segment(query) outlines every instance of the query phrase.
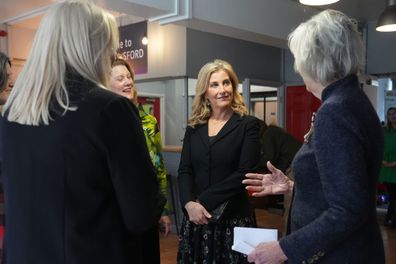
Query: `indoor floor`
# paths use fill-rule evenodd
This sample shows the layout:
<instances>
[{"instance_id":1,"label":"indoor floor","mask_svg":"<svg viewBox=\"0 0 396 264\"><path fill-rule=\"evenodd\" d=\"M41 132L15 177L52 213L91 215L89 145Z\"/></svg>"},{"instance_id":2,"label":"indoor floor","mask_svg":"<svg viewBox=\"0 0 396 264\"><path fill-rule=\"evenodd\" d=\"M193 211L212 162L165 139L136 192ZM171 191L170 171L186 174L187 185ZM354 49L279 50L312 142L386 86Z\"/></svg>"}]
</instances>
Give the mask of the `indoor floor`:
<instances>
[{"instance_id":1,"label":"indoor floor","mask_svg":"<svg viewBox=\"0 0 396 264\"><path fill-rule=\"evenodd\" d=\"M378 220L380 224L383 238L384 242L386 258L386 263L389 264L396 263L396 228L391 229L382 225L385 212L385 210L378 210ZM161 237L161 264L172 264L176 263L176 258L178 242L178 238L176 234L172 234L165 237ZM281 230L283 223L282 216L276 213L270 213L269 211L262 209L256 209L256 213L257 223L259 227L274 228Z\"/></svg>"}]
</instances>

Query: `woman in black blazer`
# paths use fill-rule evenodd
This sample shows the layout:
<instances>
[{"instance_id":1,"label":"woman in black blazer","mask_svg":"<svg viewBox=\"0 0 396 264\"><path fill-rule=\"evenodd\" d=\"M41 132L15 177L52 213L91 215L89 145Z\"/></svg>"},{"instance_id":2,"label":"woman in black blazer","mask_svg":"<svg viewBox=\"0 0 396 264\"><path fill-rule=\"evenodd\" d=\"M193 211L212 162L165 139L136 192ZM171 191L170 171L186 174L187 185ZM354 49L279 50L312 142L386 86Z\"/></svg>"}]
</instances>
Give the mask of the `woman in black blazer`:
<instances>
[{"instance_id":1,"label":"woman in black blazer","mask_svg":"<svg viewBox=\"0 0 396 264\"><path fill-rule=\"evenodd\" d=\"M193 111L184 138L178 177L180 193L180 200L185 213L181 229L181 239L179 244L178 263L243 263L247 261L243 255L231 250L234 226L254 226L253 212L249 202L247 193L241 182L246 172L255 168L259 158L259 123L257 119L248 115L241 96L238 92L238 79L230 64L221 60L216 60L203 66L199 73L196 88L196 93L193 105ZM219 219L214 210L221 207L227 204Z\"/></svg>"},{"instance_id":2,"label":"woman in black blazer","mask_svg":"<svg viewBox=\"0 0 396 264\"><path fill-rule=\"evenodd\" d=\"M48 10L36 35L31 54L13 89L0 118L0 169L4 182L6 210L6 220L4 262L11 264L63 264L110 263L119 264L136 263L133 255L135 234L140 233L153 226L156 220L158 184L147 149L137 110L130 101L105 89L106 79L110 71L110 58L118 43L117 26L113 16L87 1L65 1Z\"/></svg>"}]
</instances>

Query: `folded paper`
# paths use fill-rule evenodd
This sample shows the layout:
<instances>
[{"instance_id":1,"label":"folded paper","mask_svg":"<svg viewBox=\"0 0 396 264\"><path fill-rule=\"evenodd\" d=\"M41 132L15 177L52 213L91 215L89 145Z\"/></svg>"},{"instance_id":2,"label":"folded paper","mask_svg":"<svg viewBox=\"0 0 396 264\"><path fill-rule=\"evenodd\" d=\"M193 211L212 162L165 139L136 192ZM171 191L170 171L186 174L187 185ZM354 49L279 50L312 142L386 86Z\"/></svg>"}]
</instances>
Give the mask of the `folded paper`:
<instances>
[{"instance_id":1,"label":"folded paper","mask_svg":"<svg viewBox=\"0 0 396 264\"><path fill-rule=\"evenodd\" d=\"M232 249L236 251L247 255L251 253L258 244L265 242L277 241L278 237L278 229L251 228L245 227L234 227L234 237Z\"/></svg>"}]
</instances>

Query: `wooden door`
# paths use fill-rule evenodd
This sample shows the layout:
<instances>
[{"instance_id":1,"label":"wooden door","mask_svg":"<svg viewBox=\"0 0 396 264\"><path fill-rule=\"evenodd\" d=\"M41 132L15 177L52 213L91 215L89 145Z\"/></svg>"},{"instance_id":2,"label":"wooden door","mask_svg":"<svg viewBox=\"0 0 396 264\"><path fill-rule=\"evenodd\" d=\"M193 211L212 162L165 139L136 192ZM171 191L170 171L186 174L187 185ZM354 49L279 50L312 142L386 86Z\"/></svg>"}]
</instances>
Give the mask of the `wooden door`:
<instances>
[{"instance_id":1,"label":"wooden door","mask_svg":"<svg viewBox=\"0 0 396 264\"><path fill-rule=\"evenodd\" d=\"M320 105L320 100L315 97L309 92L307 91L305 86L288 86L286 89L286 129L288 133L289 133L302 142L303 142L303 137L307 132L310 126L312 113L317 111Z\"/></svg>"}]
</instances>

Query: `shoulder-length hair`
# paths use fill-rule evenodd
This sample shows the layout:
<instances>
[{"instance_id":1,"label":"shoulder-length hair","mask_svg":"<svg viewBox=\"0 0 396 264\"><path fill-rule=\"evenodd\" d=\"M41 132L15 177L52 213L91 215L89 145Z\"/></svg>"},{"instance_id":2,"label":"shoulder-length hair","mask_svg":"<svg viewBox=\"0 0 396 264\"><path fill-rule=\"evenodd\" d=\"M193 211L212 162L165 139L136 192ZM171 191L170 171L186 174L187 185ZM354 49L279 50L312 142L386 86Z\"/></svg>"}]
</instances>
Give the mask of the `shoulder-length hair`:
<instances>
[{"instance_id":1,"label":"shoulder-length hair","mask_svg":"<svg viewBox=\"0 0 396 264\"><path fill-rule=\"evenodd\" d=\"M129 63L128 62L123 55L118 53L113 58L112 56L111 63L111 68L113 68L120 65L123 66L125 66L131 75L132 80L135 80L135 73L133 69Z\"/></svg>"},{"instance_id":2,"label":"shoulder-length hair","mask_svg":"<svg viewBox=\"0 0 396 264\"><path fill-rule=\"evenodd\" d=\"M131 75L133 82L135 81L135 73L133 69L129 63L122 54L116 54L112 59L111 68L113 68L117 66L125 66ZM138 104L137 96L137 92L136 87L133 87L132 89L133 97L131 101L137 106Z\"/></svg>"},{"instance_id":3,"label":"shoulder-length hair","mask_svg":"<svg viewBox=\"0 0 396 264\"><path fill-rule=\"evenodd\" d=\"M387 122L387 128L393 128L393 126L389 117L388 116L391 111L395 111L396 113L396 107L390 107L389 109L388 107L387 114L387 118L386 116Z\"/></svg>"},{"instance_id":4,"label":"shoulder-length hair","mask_svg":"<svg viewBox=\"0 0 396 264\"><path fill-rule=\"evenodd\" d=\"M364 65L364 48L361 36L357 29L357 22L341 12L333 10L324 10L307 21L301 24L289 35L288 40L289 47L295 58L294 67L297 72L304 73L310 78L326 87L327 85L336 80L341 79L351 74L357 74Z\"/></svg>"},{"instance_id":5,"label":"shoulder-length hair","mask_svg":"<svg viewBox=\"0 0 396 264\"><path fill-rule=\"evenodd\" d=\"M30 56L18 78L3 110L8 120L28 125L48 124L50 119L50 101L54 100L64 109L64 113L69 110L77 109L69 105L69 98L65 83L67 67L79 73L83 77L102 87L106 86L109 73L111 69L110 60L111 55L118 45L118 34L117 25L113 16L109 13L87 1L72 0L59 3L50 9L44 17L34 39Z\"/></svg>"},{"instance_id":6,"label":"shoulder-length hair","mask_svg":"<svg viewBox=\"0 0 396 264\"><path fill-rule=\"evenodd\" d=\"M201 69L198 75L196 86L196 90L192 108L192 114L188 122L189 125L193 127L197 125L206 123L211 115L211 107L207 103L205 96L207 90L209 85L209 81L212 74L221 70L224 70L228 75L232 84L233 93L233 97L231 106L234 112L242 116L247 114L248 112L243 101L243 97L239 94L238 89L239 80L232 67L229 63L223 60L216 59L212 62L205 64Z\"/></svg>"},{"instance_id":7,"label":"shoulder-length hair","mask_svg":"<svg viewBox=\"0 0 396 264\"><path fill-rule=\"evenodd\" d=\"M0 52L0 92L4 90L8 80L7 63L11 68L11 62L8 56L2 52Z\"/></svg>"}]
</instances>

